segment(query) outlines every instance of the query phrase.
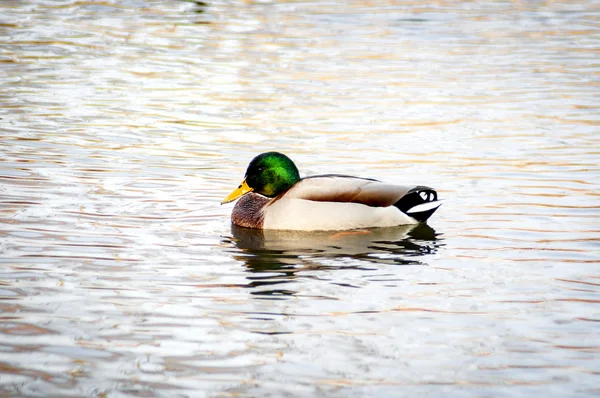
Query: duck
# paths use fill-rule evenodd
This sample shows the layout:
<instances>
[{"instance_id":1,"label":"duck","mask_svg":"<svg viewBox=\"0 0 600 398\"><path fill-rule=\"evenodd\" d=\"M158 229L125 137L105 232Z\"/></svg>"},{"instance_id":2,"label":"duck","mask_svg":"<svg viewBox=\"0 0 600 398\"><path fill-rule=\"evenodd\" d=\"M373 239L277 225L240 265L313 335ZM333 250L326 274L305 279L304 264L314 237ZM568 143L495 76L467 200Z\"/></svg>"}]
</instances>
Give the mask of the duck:
<instances>
[{"instance_id":1,"label":"duck","mask_svg":"<svg viewBox=\"0 0 600 398\"><path fill-rule=\"evenodd\" d=\"M442 204L435 189L423 185L405 186L386 183L375 179L338 174L315 175L301 178L297 166L289 157L282 153L273 151L260 154L251 161L240 185L222 200L221 205L237 200L231 214L231 221L235 226L247 228L269 230L326 231L336 231L418 224L427 220Z\"/></svg>"}]
</instances>

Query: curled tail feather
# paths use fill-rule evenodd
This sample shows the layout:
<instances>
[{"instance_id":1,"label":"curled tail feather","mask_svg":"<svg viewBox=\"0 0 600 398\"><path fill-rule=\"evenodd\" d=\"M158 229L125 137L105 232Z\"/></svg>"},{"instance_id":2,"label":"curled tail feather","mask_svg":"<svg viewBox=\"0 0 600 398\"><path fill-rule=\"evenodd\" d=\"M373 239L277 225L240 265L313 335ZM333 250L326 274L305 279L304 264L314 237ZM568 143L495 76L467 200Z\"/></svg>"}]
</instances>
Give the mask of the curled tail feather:
<instances>
[{"instance_id":1,"label":"curled tail feather","mask_svg":"<svg viewBox=\"0 0 600 398\"><path fill-rule=\"evenodd\" d=\"M421 222L426 221L437 209L442 203L442 202L438 200L437 192L433 189L425 186L417 186L408 191L408 192L393 205L406 214Z\"/></svg>"}]
</instances>

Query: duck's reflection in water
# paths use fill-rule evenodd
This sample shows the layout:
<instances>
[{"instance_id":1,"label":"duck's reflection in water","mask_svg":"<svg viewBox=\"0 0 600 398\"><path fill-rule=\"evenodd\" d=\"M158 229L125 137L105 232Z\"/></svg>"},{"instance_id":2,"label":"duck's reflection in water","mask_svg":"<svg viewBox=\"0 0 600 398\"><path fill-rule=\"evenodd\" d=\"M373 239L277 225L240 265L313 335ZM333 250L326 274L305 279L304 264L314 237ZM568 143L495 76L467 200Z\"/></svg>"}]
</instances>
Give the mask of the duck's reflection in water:
<instances>
[{"instance_id":1,"label":"duck's reflection in water","mask_svg":"<svg viewBox=\"0 0 600 398\"><path fill-rule=\"evenodd\" d=\"M443 240L432 228L425 224L347 231L306 232L294 231L256 230L232 226L233 241L239 250L233 257L246 263L250 288L258 288L251 293L272 298L293 295L295 291L286 289L284 284L291 282L301 276L303 271L342 269L373 269L369 264L377 263L405 265L424 264L423 256L435 253L443 244Z\"/></svg>"}]
</instances>

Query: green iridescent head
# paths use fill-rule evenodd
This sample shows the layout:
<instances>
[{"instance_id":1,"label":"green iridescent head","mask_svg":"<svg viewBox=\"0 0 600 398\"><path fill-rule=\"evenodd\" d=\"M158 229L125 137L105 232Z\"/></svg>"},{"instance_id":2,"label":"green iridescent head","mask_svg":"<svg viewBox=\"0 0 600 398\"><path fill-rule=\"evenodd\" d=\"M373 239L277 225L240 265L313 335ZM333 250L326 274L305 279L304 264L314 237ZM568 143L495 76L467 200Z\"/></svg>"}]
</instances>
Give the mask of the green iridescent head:
<instances>
[{"instance_id":1,"label":"green iridescent head","mask_svg":"<svg viewBox=\"0 0 600 398\"><path fill-rule=\"evenodd\" d=\"M268 197L274 197L287 190L298 181L300 180L299 172L292 160L285 155L277 152L268 152L257 156L252 160L247 169L245 178L248 186L256 192Z\"/></svg>"},{"instance_id":2,"label":"green iridescent head","mask_svg":"<svg viewBox=\"0 0 600 398\"><path fill-rule=\"evenodd\" d=\"M282 153L276 152L267 152L257 156L252 160L247 169L244 180L237 189L224 199L222 203L228 203L250 192L255 192L268 197L274 197L286 191L294 185L300 178L298 170L292 160Z\"/></svg>"}]
</instances>

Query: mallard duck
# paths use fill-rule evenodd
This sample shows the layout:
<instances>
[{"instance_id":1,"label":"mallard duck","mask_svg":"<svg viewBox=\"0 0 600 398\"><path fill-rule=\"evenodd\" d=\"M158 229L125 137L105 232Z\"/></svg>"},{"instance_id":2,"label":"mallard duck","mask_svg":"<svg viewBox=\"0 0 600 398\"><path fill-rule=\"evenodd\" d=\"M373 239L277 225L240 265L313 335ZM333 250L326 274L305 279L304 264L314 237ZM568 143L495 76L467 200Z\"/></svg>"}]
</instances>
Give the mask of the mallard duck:
<instances>
[{"instance_id":1,"label":"mallard duck","mask_svg":"<svg viewBox=\"0 0 600 398\"><path fill-rule=\"evenodd\" d=\"M284 154L277 152L266 152L255 157L249 165L242 183L220 203L224 204L239 199L232 212L231 218L234 225L257 229L298 230L344 230L414 224L426 221L437 209L441 204L434 189L424 186L402 186L389 184L373 179L333 174L320 175L301 178L294 162Z\"/></svg>"}]
</instances>

